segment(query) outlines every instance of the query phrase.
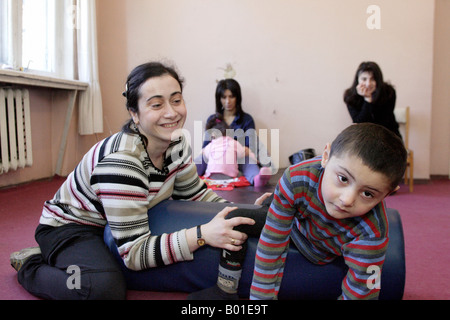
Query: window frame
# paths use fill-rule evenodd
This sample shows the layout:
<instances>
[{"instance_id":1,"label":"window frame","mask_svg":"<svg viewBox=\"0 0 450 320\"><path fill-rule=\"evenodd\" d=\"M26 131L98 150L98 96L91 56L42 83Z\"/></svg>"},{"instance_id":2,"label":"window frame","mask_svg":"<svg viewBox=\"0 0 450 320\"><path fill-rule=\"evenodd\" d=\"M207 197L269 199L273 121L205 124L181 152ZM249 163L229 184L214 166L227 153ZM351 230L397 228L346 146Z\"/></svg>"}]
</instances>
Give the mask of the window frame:
<instances>
[{"instance_id":1,"label":"window frame","mask_svg":"<svg viewBox=\"0 0 450 320\"><path fill-rule=\"evenodd\" d=\"M23 40L22 36L23 14L23 0L0 0L1 27L0 36L0 64L5 64L3 68L21 71L25 71L32 74L75 80L73 69L74 54L73 47L74 32L66 27L68 19L72 19L73 13L67 8L74 5L73 0L58 0L54 1L53 15L54 13L53 21L48 23L54 24L54 34L52 35L53 43L49 45L50 62L49 71L43 70L33 69L33 64L29 65L24 65L22 62L23 51L22 50Z\"/></svg>"}]
</instances>

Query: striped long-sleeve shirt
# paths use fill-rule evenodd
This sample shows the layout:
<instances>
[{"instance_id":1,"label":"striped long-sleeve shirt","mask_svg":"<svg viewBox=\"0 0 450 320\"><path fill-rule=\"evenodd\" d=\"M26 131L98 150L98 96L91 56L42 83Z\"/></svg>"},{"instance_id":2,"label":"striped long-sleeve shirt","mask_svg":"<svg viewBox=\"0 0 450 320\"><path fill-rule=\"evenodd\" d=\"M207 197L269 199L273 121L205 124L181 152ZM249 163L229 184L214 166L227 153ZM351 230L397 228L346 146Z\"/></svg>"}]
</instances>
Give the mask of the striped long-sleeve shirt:
<instances>
[{"instance_id":1,"label":"striped long-sleeve shirt","mask_svg":"<svg viewBox=\"0 0 450 320\"><path fill-rule=\"evenodd\" d=\"M148 222L147 211L161 201L169 198L196 201L226 201L210 191L198 176L195 165L192 160L190 147L183 135L179 140L172 142L166 152L163 170L159 170L153 166L141 138L137 135L119 132L99 142L91 148L60 188L52 200L45 202L39 223L57 227L70 223L103 227L108 223L113 237L117 245L119 253L127 267L133 270L139 270L194 259L186 240L185 229L170 234L152 235Z\"/></svg>"},{"instance_id":2,"label":"striped long-sleeve shirt","mask_svg":"<svg viewBox=\"0 0 450 320\"><path fill-rule=\"evenodd\" d=\"M320 157L289 167L281 178L276 188L273 201L270 207L265 226L261 234L257 249L255 260L255 266L250 295L251 299L276 299L280 288L289 243L291 239L300 252L311 262L317 264L325 264L330 262L341 255L348 267L348 271L342 282L342 293L339 299L377 299L379 295L379 286L377 282L373 282L376 276L381 278L381 269L384 262L386 250L388 245L388 225L385 207L383 201L363 216L338 220L330 216L326 211L321 192L321 183L324 170L321 166Z\"/></svg>"}]
</instances>

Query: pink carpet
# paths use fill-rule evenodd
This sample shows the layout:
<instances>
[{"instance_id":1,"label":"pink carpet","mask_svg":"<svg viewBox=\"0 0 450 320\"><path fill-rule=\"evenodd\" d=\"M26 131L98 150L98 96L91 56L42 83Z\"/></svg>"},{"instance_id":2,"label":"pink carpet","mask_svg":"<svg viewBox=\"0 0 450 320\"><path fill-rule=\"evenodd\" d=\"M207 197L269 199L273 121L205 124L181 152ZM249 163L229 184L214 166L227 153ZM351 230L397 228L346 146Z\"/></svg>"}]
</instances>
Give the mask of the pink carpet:
<instances>
[{"instance_id":1,"label":"pink carpet","mask_svg":"<svg viewBox=\"0 0 450 320\"><path fill-rule=\"evenodd\" d=\"M387 199L388 207L396 208L400 213L402 218L405 237L406 253L406 282L404 300L415 299L425 300L432 299L450 299L450 290L448 284L450 280L450 237L449 233L450 219L450 182L447 178L442 180L434 180L426 184L416 184L414 193L409 193L404 185L395 195ZM51 198L62 182L62 178L56 177L50 180L34 182L17 187L0 190L0 213L1 219L0 230L3 240L0 244L0 300L31 300L36 298L28 293L18 284L16 272L9 264L9 256L11 252L35 245L34 234L41 212L43 202ZM182 299L186 298L186 293L169 293L128 291L128 300L165 300Z\"/></svg>"},{"instance_id":2,"label":"pink carpet","mask_svg":"<svg viewBox=\"0 0 450 320\"><path fill-rule=\"evenodd\" d=\"M417 299L422 300L439 299L450 300L450 292L450 246L450 179L434 180L427 184L416 184L413 193L408 193L408 188L404 186L393 196L389 197L386 201L388 207L396 208L400 213L402 219L405 239L406 269L406 280L404 298L406 300Z\"/></svg>"}]
</instances>

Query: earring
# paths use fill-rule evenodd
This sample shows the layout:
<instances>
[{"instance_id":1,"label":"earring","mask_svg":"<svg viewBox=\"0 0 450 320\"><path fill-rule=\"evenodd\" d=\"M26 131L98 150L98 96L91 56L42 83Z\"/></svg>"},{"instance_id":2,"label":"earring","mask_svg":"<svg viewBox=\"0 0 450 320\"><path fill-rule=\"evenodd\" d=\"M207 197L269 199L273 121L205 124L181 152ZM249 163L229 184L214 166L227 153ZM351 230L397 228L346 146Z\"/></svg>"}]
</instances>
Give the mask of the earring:
<instances>
[{"instance_id":1,"label":"earring","mask_svg":"<svg viewBox=\"0 0 450 320\"><path fill-rule=\"evenodd\" d=\"M132 128L135 129L133 130L138 132L139 131L137 125L139 124L139 120L137 123L133 121L132 124Z\"/></svg>"}]
</instances>

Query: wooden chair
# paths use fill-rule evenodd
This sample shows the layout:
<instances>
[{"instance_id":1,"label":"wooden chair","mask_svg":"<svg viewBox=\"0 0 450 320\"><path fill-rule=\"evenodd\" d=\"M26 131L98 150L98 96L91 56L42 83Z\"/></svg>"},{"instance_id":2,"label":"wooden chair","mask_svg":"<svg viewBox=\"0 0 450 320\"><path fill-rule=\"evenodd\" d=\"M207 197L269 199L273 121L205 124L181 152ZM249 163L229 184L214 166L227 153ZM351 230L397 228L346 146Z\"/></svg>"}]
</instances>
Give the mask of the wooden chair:
<instances>
[{"instance_id":1,"label":"wooden chair","mask_svg":"<svg viewBox=\"0 0 450 320\"><path fill-rule=\"evenodd\" d=\"M409 147L409 140L410 118L410 107L408 106L404 108L395 108L394 111L395 117L400 126L400 129L404 139L405 146L408 152L407 157L407 168L405 174L405 184L409 186L409 191L413 193L414 181L413 175L414 163L413 151ZM403 126L403 131L402 129Z\"/></svg>"}]
</instances>

